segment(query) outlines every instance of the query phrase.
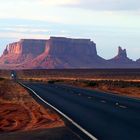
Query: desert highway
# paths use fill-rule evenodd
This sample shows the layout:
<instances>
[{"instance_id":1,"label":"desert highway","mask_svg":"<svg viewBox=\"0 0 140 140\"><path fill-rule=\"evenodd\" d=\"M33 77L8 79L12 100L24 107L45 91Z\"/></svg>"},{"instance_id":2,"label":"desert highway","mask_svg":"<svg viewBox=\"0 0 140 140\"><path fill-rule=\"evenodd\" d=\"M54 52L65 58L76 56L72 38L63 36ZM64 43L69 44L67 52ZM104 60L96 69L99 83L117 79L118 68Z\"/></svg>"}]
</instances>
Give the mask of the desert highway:
<instances>
[{"instance_id":1,"label":"desert highway","mask_svg":"<svg viewBox=\"0 0 140 140\"><path fill-rule=\"evenodd\" d=\"M133 99L121 96L116 96L111 94L107 94L102 92L93 91L74 87L64 85L56 84L52 84L32 83L22 83L26 86L33 91L40 97L45 101L49 103L62 112L90 134L99 140L140 140L140 100ZM90 138L93 139L95 138Z\"/></svg>"}]
</instances>

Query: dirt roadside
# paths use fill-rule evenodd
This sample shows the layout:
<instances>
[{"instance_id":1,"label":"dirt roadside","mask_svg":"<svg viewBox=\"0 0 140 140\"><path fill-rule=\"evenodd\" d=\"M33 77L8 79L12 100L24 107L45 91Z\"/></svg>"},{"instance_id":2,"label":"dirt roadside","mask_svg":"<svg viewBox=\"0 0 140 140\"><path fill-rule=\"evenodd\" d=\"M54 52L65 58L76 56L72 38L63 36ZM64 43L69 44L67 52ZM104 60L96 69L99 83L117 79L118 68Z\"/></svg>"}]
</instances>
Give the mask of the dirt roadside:
<instances>
[{"instance_id":1,"label":"dirt roadside","mask_svg":"<svg viewBox=\"0 0 140 140\"><path fill-rule=\"evenodd\" d=\"M56 79L58 80L49 80L48 83L53 83L64 84L76 87L88 89L93 90L99 91L103 92L108 93L119 95L127 96L128 97L140 99L140 81L135 81L129 80L131 81L115 80L66 80L62 79L64 80Z\"/></svg>"},{"instance_id":2,"label":"dirt roadside","mask_svg":"<svg viewBox=\"0 0 140 140\"><path fill-rule=\"evenodd\" d=\"M55 140L64 139L68 135L70 140L78 140L79 138L71 131L65 126L65 124L60 117L60 116L55 113L55 112L48 108L45 108L36 102L29 94L25 89L18 84L12 81L8 80L1 80L0 83L0 139L3 140L7 140L11 139L16 140L21 140L26 138L26 140L30 140L35 139L40 140L44 139L48 140L50 139Z\"/></svg>"}]
</instances>

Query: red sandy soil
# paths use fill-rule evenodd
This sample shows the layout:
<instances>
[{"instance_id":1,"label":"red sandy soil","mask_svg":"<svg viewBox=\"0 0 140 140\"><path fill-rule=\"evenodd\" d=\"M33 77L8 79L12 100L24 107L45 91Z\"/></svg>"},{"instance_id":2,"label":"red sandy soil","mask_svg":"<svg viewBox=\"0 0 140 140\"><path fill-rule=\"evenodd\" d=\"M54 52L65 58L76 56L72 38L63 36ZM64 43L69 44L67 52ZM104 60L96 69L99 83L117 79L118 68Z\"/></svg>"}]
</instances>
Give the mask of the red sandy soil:
<instances>
[{"instance_id":1,"label":"red sandy soil","mask_svg":"<svg viewBox=\"0 0 140 140\"><path fill-rule=\"evenodd\" d=\"M18 84L12 81L6 80L1 80L0 78L0 140L52 140L81 140L81 138L72 131L67 127L66 127L64 122L61 119L59 115L49 108L45 108L37 103L29 94L25 89Z\"/></svg>"},{"instance_id":2,"label":"red sandy soil","mask_svg":"<svg viewBox=\"0 0 140 140\"><path fill-rule=\"evenodd\" d=\"M52 110L44 108L35 101L29 94L26 90L16 83L7 80L5 81L0 81L0 134L8 132L36 130L40 129L53 128L64 127L65 125L64 123L57 114L52 111Z\"/></svg>"}]
</instances>

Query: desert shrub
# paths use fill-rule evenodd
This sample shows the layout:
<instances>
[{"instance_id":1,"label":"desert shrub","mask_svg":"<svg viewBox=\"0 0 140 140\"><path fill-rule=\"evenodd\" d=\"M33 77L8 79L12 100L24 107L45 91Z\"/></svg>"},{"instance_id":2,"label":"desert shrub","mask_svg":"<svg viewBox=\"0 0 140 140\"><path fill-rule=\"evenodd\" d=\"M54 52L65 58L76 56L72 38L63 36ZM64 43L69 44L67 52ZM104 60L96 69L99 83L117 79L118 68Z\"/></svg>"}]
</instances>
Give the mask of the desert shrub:
<instances>
[{"instance_id":1,"label":"desert shrub","mask_svg":"<svg viewBox=\"0 0 140 140\"><path fill-rule=\"evenodd\" d=\"M35 81L33 79L29 79L30 83L31 82Z\"/></svg>"},{"instance_id":2,"label":"desert shrub","mask_svg":"<svg viewBox=\"0 0 140 140\"><path fill-rule=\"evenodd\" d=\"M138 84L137 87L140 88L140 84Z\"/></svg>"},{"instance_id":3,"label":"desert shrub","mask_svg":"<svg viewBox=\"0 0 140 140\"><path fill-rule=\"evenodd\" d=\"M56 82L64 82L64 80L59 79L57 80L53 80Z\"/></svg>"},{"instance_id":4,"label":"desert shrub","mask_svg":"<svg viewBox=\"0 0 140 140\"><path fill-rule=\"evenodd\" d=\"M58 82L62 82L66 81L61 79L58 79L54 80L49 80L48 83L53 84L57 82L58 84Z\"/></svg>"},{"instance_id":5,"label":"desert shrub","mask_svg":"<svg viewBox=\"0 0 140 140\"><path fill-rule=\"evenodd\" d=\"M0 81L6 80L5 79L5 78L0 77Z\"/></svg>"},{"instance_id":6,"label":"desert shrub","mask_svg":"<svg viewBox=\"0 0 140 140\"><path fill-rule=\"evenodd\" d=\"M44 82L44 80L37 80L40 82Z\"/></svg>"},{"instance_id":7,"label":"desert shrub","mask_svg":"<svg viewBox=\"0 0 140 140\"><path fill-rule=\"evenodd\" d=\"M57 81L53 80L49 80L48 82L49 84L53 84Z\"/></svg>"},{"instance_id":8,"label":"desert shrub","mask_svg":"<svg viewBox=\"0 0 140 140\"><path fill-rule=\"evenodd\" d=\"M96 82L91 81L87 83L87 86L89 86L93 87L98 86L98 83Z\"/></svg>"}]
</instances>

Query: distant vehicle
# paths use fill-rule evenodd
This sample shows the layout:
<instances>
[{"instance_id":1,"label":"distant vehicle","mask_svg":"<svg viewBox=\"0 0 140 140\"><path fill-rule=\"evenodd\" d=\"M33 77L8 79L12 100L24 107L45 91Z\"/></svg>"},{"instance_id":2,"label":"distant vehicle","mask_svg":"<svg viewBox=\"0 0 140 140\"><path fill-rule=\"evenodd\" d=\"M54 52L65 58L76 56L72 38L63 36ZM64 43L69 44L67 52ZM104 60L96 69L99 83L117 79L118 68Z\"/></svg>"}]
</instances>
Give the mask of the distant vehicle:
<instances>
[{"instance_id":1,"label":"distant vehicle","mask_svg":"<svg viewBox=\"0 0 140 140\"><path fill-rule=\"evenodd\" d=\"M16 80L17 76L16 77L16 72L15 71L11 71L11 78L12 80Z\"/></svg>"}]
</instances>

